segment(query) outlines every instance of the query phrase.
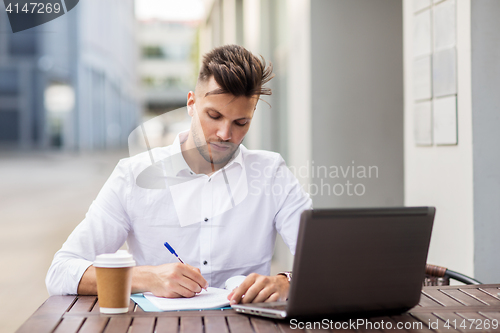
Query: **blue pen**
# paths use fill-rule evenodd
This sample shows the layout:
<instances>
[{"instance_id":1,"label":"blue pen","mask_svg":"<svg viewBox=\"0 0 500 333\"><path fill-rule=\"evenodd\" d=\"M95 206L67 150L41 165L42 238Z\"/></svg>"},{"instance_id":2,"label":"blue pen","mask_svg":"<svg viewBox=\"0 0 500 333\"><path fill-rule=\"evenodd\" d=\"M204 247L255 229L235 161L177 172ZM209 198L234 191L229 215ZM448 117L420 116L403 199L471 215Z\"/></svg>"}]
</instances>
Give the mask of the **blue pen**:
<instances>
[{"instance_id":1,"label":"blue pen","mask_svg":"<svg viewBox=\"0 0 500 333\"><path fill-rule=\"evenodd\" d=\"M184 263L180 257L179 257L175 251L168 243L169 242L165 242L164 245L176 258L177 256L177 258L180 262L184 264Z\"/></svg>"}]
</instances>

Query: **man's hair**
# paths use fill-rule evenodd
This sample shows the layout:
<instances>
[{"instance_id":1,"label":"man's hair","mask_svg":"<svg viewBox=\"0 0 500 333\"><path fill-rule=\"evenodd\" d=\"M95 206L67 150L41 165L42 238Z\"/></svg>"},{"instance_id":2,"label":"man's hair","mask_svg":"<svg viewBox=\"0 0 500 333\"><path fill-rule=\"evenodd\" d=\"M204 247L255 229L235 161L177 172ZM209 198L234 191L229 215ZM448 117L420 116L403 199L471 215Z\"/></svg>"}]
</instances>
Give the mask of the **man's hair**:
<instances>
[{"instance_id":1,"label":"man's hair","mask_svg":"<svg viewBox=\"0 0 500 333\"><path fill-rule=\"evenodd\" d=\"M262 86L274 77L272 63L266 66L265 60L261 55L260 59L244 48L237 45L226 45L216 48L204 55L198 79L199 82L207 82L213 76L220 88L207 93L207 95L228 93L238 97L239 96L271 95L271 89Z\"/></svg>"}]
</instances>

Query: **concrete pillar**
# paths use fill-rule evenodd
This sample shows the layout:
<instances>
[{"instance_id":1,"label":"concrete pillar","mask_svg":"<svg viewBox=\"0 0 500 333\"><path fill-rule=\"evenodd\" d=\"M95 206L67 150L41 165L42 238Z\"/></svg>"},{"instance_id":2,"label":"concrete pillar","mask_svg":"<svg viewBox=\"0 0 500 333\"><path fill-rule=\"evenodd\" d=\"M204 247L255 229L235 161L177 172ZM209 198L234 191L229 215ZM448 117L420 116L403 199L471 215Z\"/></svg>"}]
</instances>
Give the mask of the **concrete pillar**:
<instances>
[{"instance_id":1,"label":"concrete pillar","mask_svg":"<svg viewBox=\"0 0 500 333\"><path fill-rule=\"evenodd\" d=\"M310 86L310 130L298 125L289 135L300 142L310 137L311 160L307 161L311 184L309 190L313 197L315 207L402 206L404 202L403 85L403 69L402 2L390 0L311 0L310 31L310 63L311 69L310 84L304 82L296 92Z\"/></svg>"},{"instance_id":2,"label":"concrete pillar","mask_svg":"<svg viewBox=\"0 0 500 333\"><path fill-rule=\"evenodd\" d=\"M498 257L500 249L500 105L500 41L497 36L500 29L500 2L496 0L482 0L480 1L471 1L471 31L472 69L471 73L472 91L473 171L474 241L474 276L483 283L498 283L500 279L500 261Z\"/></svg>"}]
</instances>

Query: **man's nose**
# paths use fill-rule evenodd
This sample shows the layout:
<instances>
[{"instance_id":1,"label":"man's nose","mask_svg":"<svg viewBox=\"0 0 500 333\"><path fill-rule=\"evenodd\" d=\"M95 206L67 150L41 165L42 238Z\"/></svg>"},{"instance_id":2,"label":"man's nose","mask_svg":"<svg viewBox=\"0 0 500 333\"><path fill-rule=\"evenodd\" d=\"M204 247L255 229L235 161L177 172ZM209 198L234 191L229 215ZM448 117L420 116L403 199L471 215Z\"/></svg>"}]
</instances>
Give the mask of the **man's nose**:
<instances>
[{"instance_id":1,"label":"man's nose","mask_svg":"<svg viewBox=\"0 0 500 333\"><path fill-rule=\"evenodd\" d=\"M217 133L217 137L223 141L226 141L231 139L231 124L226 122L224 122L218 129Z\"/></svg>"}]
</instances>

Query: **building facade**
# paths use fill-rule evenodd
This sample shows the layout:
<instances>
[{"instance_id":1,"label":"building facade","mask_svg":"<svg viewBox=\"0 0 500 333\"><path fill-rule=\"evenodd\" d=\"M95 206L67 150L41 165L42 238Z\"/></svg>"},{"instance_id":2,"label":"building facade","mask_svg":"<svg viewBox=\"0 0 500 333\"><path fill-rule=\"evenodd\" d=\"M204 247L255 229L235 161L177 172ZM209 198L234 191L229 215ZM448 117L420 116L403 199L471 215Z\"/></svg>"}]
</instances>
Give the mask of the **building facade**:
<instances>
[{"instance_id":1,"label":"building facade","mask_svg":"<svg viewBox=\"0 0 500 333\"><path fill-rule=\"evenodd\" d=\"M190 90L193 90L196 83L197 71L197 41L196 37L197 29L197 22L181 21L175 22L152 19L138 21L137 26L138 33L137 37L140 53L138 72L140 79L140 98L143 109L146 114L161 114L180 107L186 106L187 94Z\"/></svg>"},{"instance_id":2,"label":"building facade","mask_svg":"<svg viewBox=\"0 0 500 333\"><path fill-rule=\"evenodd\" d=\"M90 0L81 2L66 14L46 24L12 34L4 4L0 5L0 88L0 144L16 148L28 149L58 147L73 150L87 150L113 148L125 145L129 134L139 121L140 111L137 99L137 79L136 75L137 55L133 1Z\"/></svg>"}]
</instances>

